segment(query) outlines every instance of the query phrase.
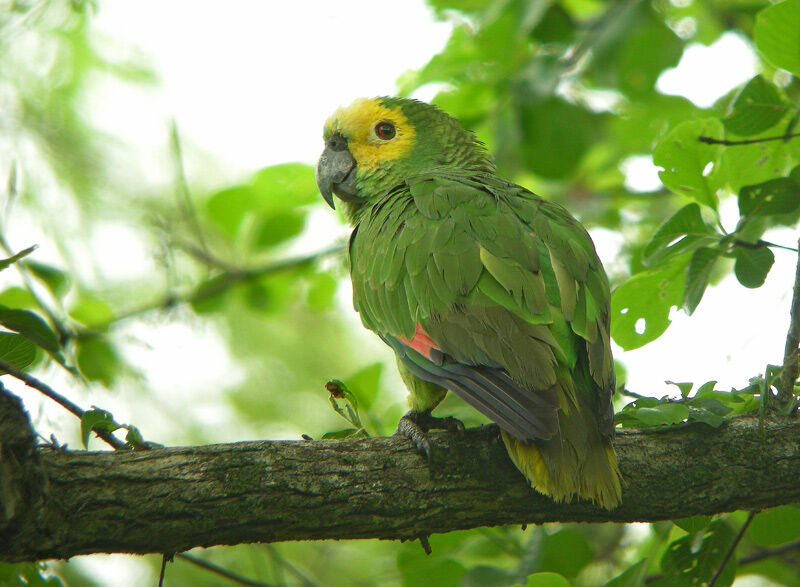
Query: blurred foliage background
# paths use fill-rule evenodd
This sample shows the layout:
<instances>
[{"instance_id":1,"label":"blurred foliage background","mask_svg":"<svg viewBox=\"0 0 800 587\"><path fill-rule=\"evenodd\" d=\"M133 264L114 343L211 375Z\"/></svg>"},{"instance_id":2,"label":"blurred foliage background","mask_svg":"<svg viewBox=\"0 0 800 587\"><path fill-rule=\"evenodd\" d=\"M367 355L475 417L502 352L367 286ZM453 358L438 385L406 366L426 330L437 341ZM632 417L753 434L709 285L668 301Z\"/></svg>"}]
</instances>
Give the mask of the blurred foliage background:
<instances>
[{"instance_id":1,"label":"blurred foliage background","mask_svg":"<svg viewBox=\"0 0 800 587\"><path fill-rule=\"evenodd\" d=\"M363 330L350 308L347 268L341 250L347 230L319 220L324 215L309 163L272 165L230 181L212 155L184 143L179 125L172 123L168 151L136 159L129 144L94 127L88 88L101 75L141 88L160 83L144 59L121 52L92 26L100 7L88 0L19 1L0 2L0 248L0 360L36 375L88 410L80 422L7 377L8 389L23 396L39 433L76 448L89 440L91 428L115 431L133 445L143 440L186 445L249 439L391 434L406 405L390 352ZM778 254L793 259L800 204L800 139L792 139L800 114L800 3L753 0L623 0L611 3L594 0L428 0L435 17L453 28L444 50L397 81L400 95L435 95L434 102L475 130L491 149L502 174L567 207L597 235L614 243L605 261L614 286L612 335L619 349L635 349L654 341L666 331L677 310L693 314L707 287L733 273L742 288L761 287ZM433 554L427 557L418 544L373 541L298 543L211 548L193 554L245 577L271 585L701 585L713 579L721 585L800 585L800 508L788 506L750 516L746 513L640 525L557 524L527 528L487 528L430 537ZM774 387L780 367L767 366L739 389L716 389L714 382L679 383L677 397L657 399L626 391L617 396L621 426L665 426L691 420L713 428L730 416L758 409ZM659 90L658 80L697 44L707 46L733 34L759 56L753 78L707 106ZM63 563L0 565L0 584L130 585L155 584L161 557L92 556ZM167 568L166 585L220 585L225 579L179 558ZM343 380L358 402L358 423L346 422L332 409L323 383L334 376ZM474 426L482 420L452 396L438 409ZM660 182L644 187L632 180L631 165L660 166ZM167 166L172 184L148 183L148 165ZM740 144L701 143L699 136ZM784 324L773 335L782 341Z\"/></svg>"}]
</instances>

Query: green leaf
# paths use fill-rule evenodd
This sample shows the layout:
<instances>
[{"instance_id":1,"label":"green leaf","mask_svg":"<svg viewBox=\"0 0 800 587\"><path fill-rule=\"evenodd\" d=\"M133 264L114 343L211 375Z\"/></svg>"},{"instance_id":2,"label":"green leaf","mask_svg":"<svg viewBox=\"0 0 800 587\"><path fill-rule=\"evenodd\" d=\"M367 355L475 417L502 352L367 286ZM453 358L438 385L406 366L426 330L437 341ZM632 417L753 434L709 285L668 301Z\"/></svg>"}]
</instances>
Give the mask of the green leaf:
<instances>
[{"instance_id":1,"label":"green leaf","mask_svg":"<svg viewBox=\"0 0 800 587\"><path fill-rule=\"evenodd\" d=\"M119 356L114 348L105 338L97 336L80 339L77 346L76 355L77 366L87 380L100 382L107 387L112 386L121 369L121 365Z\"/></svg>"},{"instance_id":2,"label":"green leaf","mask_svg":"<svg viewBox=\"0 0 800 587\"><path fill-rule=\"evenodd\" d=\"M696 203L690 203L682 208L660 226L650 241L645 247L643 253L643 263L651 266L676 255L693 250L699 246L712 244L721 238L717 231L703 221L700 210L700 206Z\"/></svg>"},{"instance_id":3,"label":"green leaf","mask_svg":"<svg viewBox=\"0 0 800 587\"><path fill-rule=\"evenodd\" d=\"M641 398L623 407L621 411L615 415L615 422L627 427L643 427L672 425L680 423L687 419L689 415L689 408L681 402L661 401L655 398Z\"/></svg>"},{"instance_id":4,"label":"green leaf","mask_svg":"<svg viewBox=\"0 0 800 587\"><path fill-rule=\"evenodd\" d=\"M738 204L740 215L746 217L786 214L793 212L800 207L800 185L792 179L787 177L782 177L769 180L759 184L741 187L738 198Z\"/></svg>"},{"instance_id":5,"label":"green leaf","mask_svg":"<svg viewBox=\"0 0 800 587\"><path fill-rule=\"evenodd\" d=\"M12 367L21 371L33 363L36 357L36 346L28 339L22 335L5 332L0 332L0 359ZM0 369L0 374L5 373Z\"/></svg>"},{"instance_id":6,"label":"green leaf","mask_svg":"<svg viewBox=\"0 0 800 587\"><path fill-rule=\"evenodd\" d=\"M725 128L729 131L741 136L753 136L770 128L779 122L788 109L784 104L776 87L758 74L748 82L739 94L733 104L732 111L723 121Z\"/></svg>"},{"instance_id":7,"label":"green leaf","mask_svg":"<svg viewBox=\"0 0 800 587\"><path fill-rule=\"evenodd\" d=\"M570 587L570 582L564 577L556 573L550 572L540 572L529 575L525 584L525 587Z\"/></svg>"},{"instance_id":8,"label":"green leaf","mask_svg":"<svg viewBox=\"0 0 800 587\"><path fill-rule=\"evenodd\" d=\"M717 249L706 247L698 247L693 254L688 267L684 295L684 308L690 316L695 310L702 298L709 281L714 265L721 252Z\"/></svg>"},{"instance_id":9,"label":"green leaf","mask_svg":"<svg viewBox=\"0 0 800 587\"><path fill-rule=\"evenodd\" d=\"M574 530L567 529L556 532L546 537L539 548L537 570L552 572L570 578L574 578L587 565L591 562L594 556L594 552L592 547L585 535Z\"/></svg>"},{"instance_id":10,"label":"green leaf","mask_svg":"<svg viewBox=\"0 0 800 587\"><path fill-rule=\"evenodd\" d=\"M316 273L309 277L309 287L307 293L307 301L310 308L316 311L321 311L329 308L333 301L338 285L338 280L328 273Z\"/></svg>"},{"instance_id":11,"label":"green leaf","mask_svg":"<svg viewBox=\"0 0 800 587\"><path fill-rule=\"evenodd\" d=\"M79 293L78 297L68 310L70 317L90 328L104 328L114 320L114 313L110 306L102 299L88 292L83 291Z\"/></svg>"},{"instance_id":12,"label":"green leaf","mask_svg":"<svg viewBox=\"0 0 800 587\"><path fill-rule=\"evenodd\" d=\"M253 212L254 199L252 187L247 185L242 185L222 190L211 196L206 203L206 211L211 221L221 228L227 236L234 237L238 234L244 223L245 218Z\"/></svg>"},{"instance_id":13,"label":"green leaf","mask_svg":"<svg viewBox=\"0 0 800 587\"><path fill-rule=\"evenodd\" d=\"M26 289L16 286L12 286L1 292L0 293L0 305L18 309L30 309L37 308L38 304L34 296Z\"/></svg>"},{"instance_id":14,"label":"green leaf","mask_svg":"<svg viewBox=\"0 0 800 587\"><path fill-rule=\"evenodd\" d=\"M716 184L712 179L718 166L721 149L719 145L710 145L699 141L700 136L722 137L724 127L718 118L707 118L682 122L665 136L657 145L653 154L654 165L664 168L659 173L662 183L674 192L694 199L700 203L717 210ZM714 169L705 176L704 172L709 164L713 164Z\"/></svg>"},{"instance_id":15,"label":"green leaf","mask_svg":"<svg viewBox=\"0 0 800 587\"><path fill-rule=\"evenodd\" d=\"M748 535L758 546L769 547L780 545L800 538L800 509L792 506L782 506L763 511L755 516L748 530Z\"/></svg>"},{"instance_id":16,"label":"green leaf","mask_svg":"<svg viewBox=\"0 0 800 587\"><path fill-rule=\"evenodd\" d=\"M65 272L52 266L34 261L27 261L23 264L30 272L46 285L49 290L57 297L61 297L66 294L70 286L70 276Z\"/></svg>"},{"instance_id":17,"label":"green leaf","mask_svg":"<svg viewBox=\"0 0 800 587\"><path fill-rule=\"evenodd\" d=\"M768 247L750 248L739 246L735 246L734 251L735 260L734 272L738 281L744 286L750 288L759 288L765 281L766 277L775 261L774 255Z\"/></svg>"},{"instance_id":18,"label":"green leaf","mask_svg":"<svg viewBox=\"0 0 800 587\"><path fill-rule=\"evenodd\" d=\"M314 168L308 165L299 163L287 163L263 168L254 175L252 180L253 192L256 199L255 205L264 212L292 209L301 206L317 202L319 194L314 175Z\"/></svg>"},{"instance_id":19,"label":"green leaf","mask_svg":"<svg viewBox=\"0 0 800 587\"><path fill-rule=\"evenodd\" d=\"M712 516L702 515L698 515L696 516L672 520L672 523L684 530L689 534L693 534L705 528L712 520Z\"/></svg>"},{"instance_id":20,"label":"green leaf","mask_svg":"<svg viewBox=\"0 0 800 587\"><path fill-rule=\"evenodd\" d=\"M649 559L645 558L637 562L622 573L607 583L604 587L642 587L645 583L644 581L647 574Z\"/></svg>"},{"instance_id":21,"label":"green leaf","mask_svg":"<svg viewBox=\"0 0 800 587\"><path fill-rule=\"evenodd\" d=\"M544 178L559 179L571 175L577 168L583 156L595 140L598 117L584 109L557 98L551 98L543 102L525 105L520 109L520 120L522 127L522 152L527 168L532 172Z\"/></svg>"},{"instance_id":22,"label":"green leaf","mask_svg":"<svg viewBox=\"0 0 800 587\"><path fill-rule=\"evenodd\" d=\"M674 385L679 388L682 397L685 398L689 395L694 384L690 382L674 382L669 380L664 382L671 385Z\"/></svg>"},{"instance_id":23,"label":"green leaf","mask_svg":"<svg viewBox=\"0 0 800 587\"><path fill-rule=\"evenodd\" d=\"M380 380L384 365L381 361L370 365L362 369L347 379L347 387L358 399L361 405L368 410L372 405L378 393Z\"/></svg>"},{"instance_id":24,"label":"green leaf","mask_svg":"<svg viewBox=\"0 0 800 587\"><path fill-rule=\"evenodd\" d=\"M722 562L734 539L734 531L726 524L724 518L711 522L706 528L701 537L691 534L682 537L670 543L661 560L662 571L667 575L665 585L698 585L705 584L717 570ZM735 555L726 565L717 583L720 587L732 584L736 568Z\"/></svg>"},{"instance_id":25,"label":"green leaf","mask_svg":"<svg viewBox=\"0 0 800 587\"><path fill-rule=\"evenodd\" d=\"M18 261L33 252L37 247L37 245L34 245L26 249L17 253L11 257L4 259L0 259L0 271L4 270L14 263Z\"/></svg>"},{"instance_id":26,"label":"green leaf","mask_svg":"<svg viewBox=\"0 0 800 587\"><path fill-rule=\"evenodd\" d=\"M764 58L776 67L782 68L800 77L800 4L795 0L786 0L777 4L765 8L758 13L754 29L754 38L757 48Z\"/></svg>"},{"instance_id":27,"label":"green leaf","mask_svg":"<svg viewBox=\"0 0 800 587\"><path fill-rule=\"evenodd\" d=\"M85 411L81 418L81 437L84 447L88 449L88 443L90 435L93 430L112 432L121 427L115 422L111 413L107 411L96 408Z\"/></svg>"},{"instance_id":28,"label":"green leaf","mask_svg":"<svg viewBox=\"0 0 800 587\"><path fill-rule=\"evenodd\" d=\"M49 326L37 315L30 311L26 310L11 309L4 306L0 306L0 324L10 330L18 332L43 349L55 355L60 355L60 347L57 336Z\"/></svg>"},{"instance_id":29,"label":"green leaf","mask_svg":"<svg viewBox=\"0 0 800 587\"><path fill-rule=\"evenodd\" d=\"M306 215L304 211L292 210L291 211L279 212L265 217L256 229L255 240L255 246L261 248L269 248L288 240L296 236L301 233L305 225Z\"/></svg>"},{"instance_id":30,"label":"green leaf","mask_svg":"<svg viewBox=\"0 0 800 587\"><path fill-rule=\"evenodd\" d=\"M638 273L620 286L613 292L611 302L611 337L625 350L631 350L642 346L658 338L667 328L671 322L669 315L671 307L678 307L682 304L685 278L685 269L689 256L683 255L670 260L669 264L661 268ZM644 326L637 331L637 323L641 322Z\"/></svg>"}]
</instances>

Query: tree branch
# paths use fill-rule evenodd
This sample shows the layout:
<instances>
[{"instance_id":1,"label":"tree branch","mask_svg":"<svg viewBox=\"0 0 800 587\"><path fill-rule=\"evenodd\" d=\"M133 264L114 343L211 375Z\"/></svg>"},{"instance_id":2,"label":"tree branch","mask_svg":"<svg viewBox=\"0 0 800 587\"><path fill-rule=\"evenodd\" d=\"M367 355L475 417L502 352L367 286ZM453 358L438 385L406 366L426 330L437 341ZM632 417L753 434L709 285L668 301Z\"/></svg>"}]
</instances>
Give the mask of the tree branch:
<instances>
[{"instance_id":1,"label":"tree branch","mask_svg":"<svg viewBox=\"0 0 800 587\"><path fill-rule=\"evenodd\" d=\"M38 450L41 467L48 479L47 499L31 510L13 532L0 541L0 561L29 561L99 552L149 553L179 552L198 546L293 540L374 538L403 539L482 526L560 521L621 522L663 520L744 509L753 510L800 501L800 444L800 422L790 419L768 420L761 426L756 417L734 419L717 430L701 425L657 432L623 431L614 440L625 481L622 506L610 512L585 503L557 504L533 491L509 461L495 425L472 429L462 435L434 434L434 462L429 466L402 437L317 441L270 441L133 451L102 452L64 451L43 447Z\"/></svg>"},{"instance_id":2,"label":"tree branch","mask_svg":"<svg viewBox=\"0 0 800 587\"><path fill-rule=\"evenodd\" d=\"M783 368L778 384L778 402L784 408L794 401L794 384L798 377L798 347L800 347L800 254L798 258L790 312L790 324L786 337ZM800 239L797 247L800 249Z\"/></svg>"}]
</instances>

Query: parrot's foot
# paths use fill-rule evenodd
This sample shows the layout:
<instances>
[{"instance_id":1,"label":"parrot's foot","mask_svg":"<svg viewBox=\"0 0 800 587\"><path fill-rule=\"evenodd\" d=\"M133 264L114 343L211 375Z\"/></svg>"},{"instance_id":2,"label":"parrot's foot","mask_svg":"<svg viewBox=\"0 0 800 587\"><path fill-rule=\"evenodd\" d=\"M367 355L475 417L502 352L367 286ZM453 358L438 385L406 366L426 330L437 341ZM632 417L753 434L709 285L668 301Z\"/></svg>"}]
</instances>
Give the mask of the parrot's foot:
<instances>
[{"instance_id":1,"label":"parrot's foot","mask_svg":"<svg viewBox=\"0 0 800 587\"><path fill-rule=\"evenodd\" d=\"M400 419L395 435L405 436L413 443L417 451L431 463L431 448L427 433L430 429L441 429L456 433L462 433L465 429L464 424L459 420L451 416L445 417L435 417L431 415L430 411L418 412L411 410Z\"/></svg>"}]
</instances>

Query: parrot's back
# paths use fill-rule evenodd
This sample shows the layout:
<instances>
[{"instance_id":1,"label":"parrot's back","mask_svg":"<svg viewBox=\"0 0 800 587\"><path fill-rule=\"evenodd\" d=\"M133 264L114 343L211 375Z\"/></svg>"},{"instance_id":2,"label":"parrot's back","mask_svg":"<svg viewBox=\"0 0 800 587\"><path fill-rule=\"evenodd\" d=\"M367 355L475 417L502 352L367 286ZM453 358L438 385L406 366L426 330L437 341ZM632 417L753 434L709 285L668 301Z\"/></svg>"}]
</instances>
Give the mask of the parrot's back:
<instances>
[{"instance_id":1,"label":"parrot's back","mask_svg":"<svg viewBox=\"0 0 800 587\"><path fill-rule=\"evenodd\" d=\"M440 169L411 177L361 209L349 247L355 306L365 324L393 347L402 366L415 377L450 390L498 424L511 459L537 490L561 501L583 496L608 509L618 504L621 495L620 476L611 442L614 429L611 399L614 387L613 363L609 343L609 290L607 278L587 232L566 210L490 173Z\"/></svg>"}]
</instances>

